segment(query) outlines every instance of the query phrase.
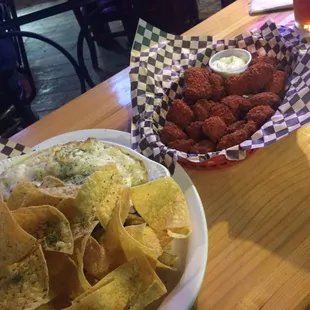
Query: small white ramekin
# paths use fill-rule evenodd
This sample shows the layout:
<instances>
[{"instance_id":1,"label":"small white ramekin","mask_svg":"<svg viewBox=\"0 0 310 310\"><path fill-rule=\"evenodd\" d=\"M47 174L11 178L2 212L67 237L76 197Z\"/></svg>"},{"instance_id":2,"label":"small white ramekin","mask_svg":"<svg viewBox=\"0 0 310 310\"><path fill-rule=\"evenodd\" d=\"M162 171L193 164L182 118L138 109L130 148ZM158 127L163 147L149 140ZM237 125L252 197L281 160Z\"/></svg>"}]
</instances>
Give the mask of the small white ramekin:
<instances>
[{"instance_id":1,"label":"small white ramekin","mask_svg":"<svg viewBox=\"0 0 310 310\"><path fill-rule=\"evenodd\" d=\"M250 62L251 62L252 58L251 54L246 50L238 48L232 48L234 49L229 49L221 51L215 54L211 57L209 61L209 65L212 70L213 71L219 74L224 78L227 78L233 75L235 75L239 74L243 72L247 69ZM222 71L213 66L213 62L218 60L224 57L229 57L231 56L235 56L244 60L245 61L245 65L236 70L232 71Z\"/></svg>"}]
</instances>

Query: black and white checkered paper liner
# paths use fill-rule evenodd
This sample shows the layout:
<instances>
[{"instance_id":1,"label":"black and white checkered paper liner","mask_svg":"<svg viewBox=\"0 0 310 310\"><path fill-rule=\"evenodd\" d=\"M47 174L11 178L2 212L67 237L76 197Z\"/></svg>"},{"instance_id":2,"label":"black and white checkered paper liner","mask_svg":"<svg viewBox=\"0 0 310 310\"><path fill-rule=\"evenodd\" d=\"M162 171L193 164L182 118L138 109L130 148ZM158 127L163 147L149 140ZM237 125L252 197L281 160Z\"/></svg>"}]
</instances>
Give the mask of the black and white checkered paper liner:
<instances>
[{"instance_id":1,"label":"black and white checkered paper liner","mask_svg":"<svg viewBox=\"0 0 310 310\"><path fill-rule=\"evenodd\" d=\"M298 34L291 29L284 26L277 27L275 23L269 21L256 31L242 34L231 40L223 40L213 41L211 36L189 37L174 35L164 32L140 19L131 53L131 68L130 72L132 107L132 147L147 157L165 165L173 173L175 163L180 157L195 163L199 163L219 155L225 155L228 160L243 160L246 156L246 150L264 147L284 137L298 128L310 122L310 50L305 41L300 38ZM279 60L279 68L284 69L290 76L286 84L287 93L279 108L270 120L248 140L226 150L200 155L193 155L171 149L166 146L160 141L159 132L165 124L168 110L173 100L181 98L184 81L183 76L186 69L190 67L206 67L211 56L220 50L238 47L248 50L253 56L264 55L275 57Z\"/></svg>"},{"instance_id":2,"label":"black and white checkered paper liner","mask_svg":"<svg viewBox=\"0 0 310 310\"><path fill-rule=\"evenodd\" d=\"M0 137L0 161L3 160L13 157L23 155L31 152L33 150L32 149L15 142L14 141L5 139Z\"/></svg>"}]
</instances>

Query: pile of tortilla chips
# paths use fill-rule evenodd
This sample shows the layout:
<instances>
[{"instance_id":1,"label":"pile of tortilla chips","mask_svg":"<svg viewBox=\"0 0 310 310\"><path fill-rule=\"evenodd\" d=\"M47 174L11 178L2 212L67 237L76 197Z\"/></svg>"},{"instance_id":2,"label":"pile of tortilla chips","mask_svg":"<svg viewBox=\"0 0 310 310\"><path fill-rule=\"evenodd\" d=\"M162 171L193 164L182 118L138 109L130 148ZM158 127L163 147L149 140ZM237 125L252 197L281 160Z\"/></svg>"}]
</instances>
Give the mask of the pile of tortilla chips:
<instances>
[{"instance_id":1,"label":"pile of tortilla chips","mask_svg":"<svg viewBox=\"0 0 310 310\"><path fill-rule=\"evenodd\" d=\"M170 253L171 245L174 238L187 238L191 232L189 216L184 195L178 185L169 176L131 188L127 188L115 164L111 163L96 171L80 186L66 186L59 180L49 176L45 178L39 187L27 182L18 183L5 203L0 195L0 309L69 309L73 310L90 309L142 309L165 294L166 288L156 273L156 268L174 269L177 256Z\"/></svg>"}]
</instances>

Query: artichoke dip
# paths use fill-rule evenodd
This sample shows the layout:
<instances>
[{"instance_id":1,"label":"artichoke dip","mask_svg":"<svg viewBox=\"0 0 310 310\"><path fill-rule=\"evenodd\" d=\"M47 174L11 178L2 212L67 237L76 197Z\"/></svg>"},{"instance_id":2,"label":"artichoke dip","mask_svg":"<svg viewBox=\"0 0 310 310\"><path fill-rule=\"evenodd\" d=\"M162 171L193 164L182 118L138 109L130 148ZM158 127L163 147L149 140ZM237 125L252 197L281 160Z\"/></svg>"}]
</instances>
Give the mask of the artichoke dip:
<instances>
[{"instance_id":1,"label":"artichoke dip","mask_svg":"<svg viewBox=\"0 0 310 310\"><path fill-rule=\"evenodd\" d=\"M5 197L9 194L11 189L15 186L18 181L24 180L33 182L35 184L40 184L44 177L49 175L54 176L60 179L66 184L83 184L87 177L99 168L109 163L114 162L120 172L126 180L128 186L132 186L142 184L148 181L147 171L142 161L141 161L129 154L124 150L116 146L111 145L92 138L81 142L71 142L61 145L57 145L45 150L35 152L29 156L21 157L21 161L15 163L4 170L0 175L0 192Z\"/></svg>"}]
</instances>

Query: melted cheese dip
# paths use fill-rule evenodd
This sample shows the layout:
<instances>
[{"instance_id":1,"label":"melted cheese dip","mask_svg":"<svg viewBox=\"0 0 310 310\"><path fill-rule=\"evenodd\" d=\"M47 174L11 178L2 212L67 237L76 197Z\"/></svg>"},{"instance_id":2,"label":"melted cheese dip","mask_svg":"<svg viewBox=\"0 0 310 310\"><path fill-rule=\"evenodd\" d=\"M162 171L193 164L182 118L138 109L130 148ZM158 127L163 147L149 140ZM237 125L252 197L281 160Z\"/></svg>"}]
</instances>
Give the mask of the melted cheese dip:
<instances>
[{"instance_id":1,"label":"melted cheese dip","mask_svg":"<svg viewBox=\"0 0 310 310\"><path fill-rule=\"evenodd\" d=\"M39 184L45 176L51 175L60 179L66 184L83 184L88 176L101 167L111 162L115 163L119 171L123 176L128 186L133 186L148 182L147 171L143 163L139 160L133 157L125 151L115 146L110 145L94 139L88 139L87 141L81 142L72 142L62 145L56 145L49 149L39 152L12 166L5 170L0 176L0 189L4 197L7 196L12 188L15 186L18 181L24 180Z\"/></svg>"}]
</instances>

